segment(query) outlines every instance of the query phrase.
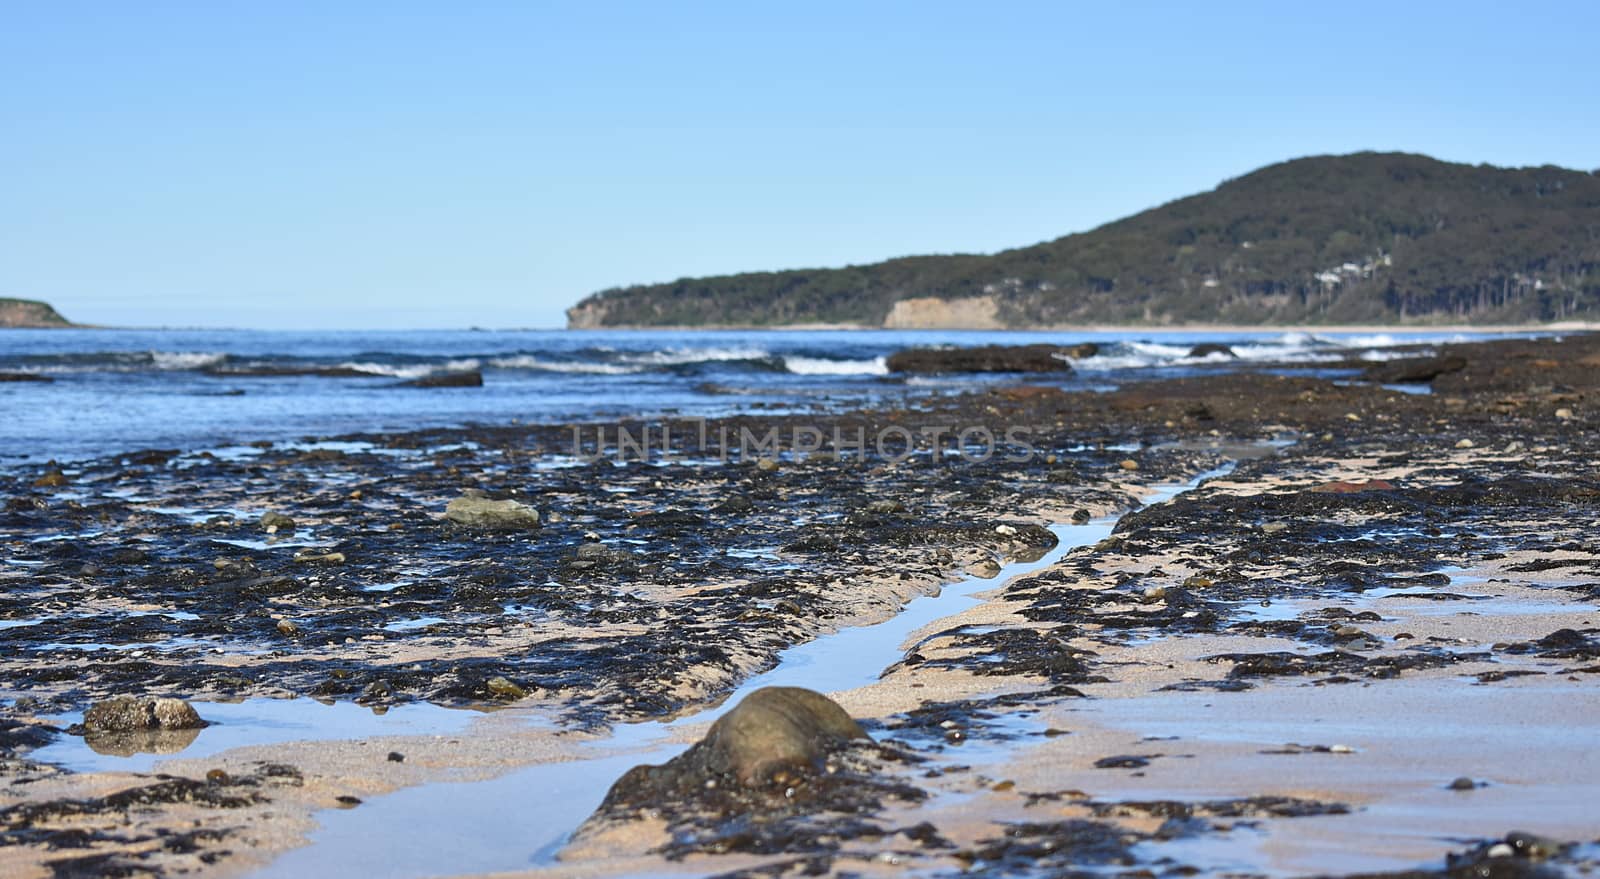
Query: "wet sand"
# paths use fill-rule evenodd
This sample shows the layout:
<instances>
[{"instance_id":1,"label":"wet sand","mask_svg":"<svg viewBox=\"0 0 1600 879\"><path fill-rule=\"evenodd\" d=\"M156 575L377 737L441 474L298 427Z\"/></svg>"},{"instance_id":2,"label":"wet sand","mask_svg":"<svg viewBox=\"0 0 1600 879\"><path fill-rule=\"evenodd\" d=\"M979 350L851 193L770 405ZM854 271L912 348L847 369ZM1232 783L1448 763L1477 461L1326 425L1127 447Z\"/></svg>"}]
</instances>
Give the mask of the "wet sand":
<instances>
[{"instance_id":1,"label":"wet sand","mask_svg":"<svg viewBox=\"0 0 1600 879\"><path fill-rule=\"evenodd\" d=\"M7 477L0 671L7 692L0 867L7 875L246 874L305 842L272 870L288 876L360 862L373 875L779 873L785 870L934 875L1111 866L1296 875L1442 867L1445 854L1517 829L1586 844L1600 835L1585 806L1599 782L1584 731L1600 720L1595 451L1591 401L1600 343L1573 339L1458 346L1468 367L1436 379L1426 396L1313 378L1241 373L1135 385L1107 395L1015 389L932 402L928 411L850 413L827 418L871 430L894 424L1040 425L1042 453L1024 462L922 457L887 461L575 466L532 450L559 448L560 425L424 432L205 454L148 453ZM584 818L571 808L550 827L533 820L555 793L517 775L571 762L564 779L595 801L622 769L693 741L730 691L798 645L892 618L903 603L962 582L971 572L994 587L896 643L881 680L835 692L875 738L909 757L880 771L921 795L850 815L822 809L749 824L710 814L689 829L643 818L592 826L569 846L547 846ZM82 740L41 734L97 698L121 693L175 695L197 701L313 697L392 712L327 741L270 741L155 766L163 774L60 771ZM1234 470L1174 499L1122 517L1111 535L1013 581L1002 572L1056 542L1045 526L1122 511L1151 492L1229 463ZM471 486L537 504L547 521L532 534L468 533L441 520L444 503ZM422 832L404 798L487 802L486 818ZM414 707L444 728L405 735L403 709ZM265 534L259 515L287 513L295 525ZM696 722L640 736L641 726L688 715ZM799 418L750 416L731 424L784 427ZM378 864L352 842L377 834Z\"/></svg>"}]
</instances>

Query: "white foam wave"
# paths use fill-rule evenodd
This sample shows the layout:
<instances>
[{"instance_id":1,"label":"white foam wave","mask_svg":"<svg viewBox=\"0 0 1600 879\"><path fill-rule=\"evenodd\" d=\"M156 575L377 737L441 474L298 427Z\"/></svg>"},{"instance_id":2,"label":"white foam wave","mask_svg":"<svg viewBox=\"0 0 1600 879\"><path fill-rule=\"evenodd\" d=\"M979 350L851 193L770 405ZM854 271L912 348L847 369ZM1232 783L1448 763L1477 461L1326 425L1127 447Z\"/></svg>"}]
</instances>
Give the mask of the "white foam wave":
<instances>
[{"instance_id":1,"label":"white foam wave","mask_svg":"<svg viewBox=\"0 0 1600 879\"><path fill-rule=\"evenodd\" d=\"M451 360L443 364L414 363L410 364L390 364L361 361L349 361L338 364L338 368L358 370L367 373L405 379L413 379L440 372L458 372L475 370L481 368L481 361L475 358Z\"/></svg>"},{"instance_id":2,"label":"white foam wave","mask_svg":"<svg viewBox=\"0 0 1600 879\"><path fill-rule=\"evenodd\" d=\"M771 357L770 352L761 347L747 347L705 348L678 348L624 355L618 359L622 362L647 365L669 366L703 362L752 360L761 360Z\"/></svg>"},{"instance_id":3,"label":"white foam wave","mask_svg":"<svg viewBox=\"0 0 1600 879\"><path fill-rule=\"evenodd\" d=\"M229 355L219 352L171 352L154 350L149 352L149 361L154 368L164 370L187 370L200 369L222 363Z\"/></svg>"},{"instance_id":4,"label":"white foam wave","mask_svg":"<svg viewBox=\"0 0 1600 879\"><path fill-rule=\"evenodd\" d=\"M1285 346L1270 344L1244 344L1231 347L1236 359L1251 361L1312 362L1323 360L1343 360L1343 355L1332 353L1306 346L1295 345Z\"/></svg>"},{"instance_id":5,"label":"white foam wave","mask_svg":"<svg viewBox=\"0 0 1600 879\"><path fill-rule=\"evenodd\" d=\"M550 361L529 355L518 355L491 359L488 365L503 369L521 369L538 371L612 375L639 373L643 367L608 363L582 362L566 362Z\"/></svg>"},{"instance_id":6,"label":"white foam wave","mask_svg":"<svg viewBox=\"0 0 1600 879\"><path fill-rule=\"evenodd\" d=\"M1087 372L1140 369L1153 367L1222 364L1237 361L1260 361L1309 363L1342 361L1346 355L1330 352L1310 334L1295 332L1270 341L1231 344L1229 352L1217 351L1199 356L1190 356L1194 346L1135 341L1120 343L1097 355L1072 362L1076 369Z\"/></svg>"},{"instance_id":7,"label":"white foam wave","mask_svg":"<svg viewBox=\"0 0 1600 879\"><path fill-rule=\"evenodd\" d=\"M1154 360L1169 360L1185 357L1193 347L1188 345L1175 345L1137 341L1130 341L1124 345L1136 354Z\"/></svg>"},{"instance_id":8,"label":"white foam wave","mask_svg":"<svg viewBox=\"0 0 1600 879\"><path fill-rule=\"evenodd\" d=\"M1088 372L1142 368L1176 363L1188 354L1191 347L1139 341L1129 341L1103 348L1095 356L1069 361L1076 370Z\"/></svg>"},{"instance_id":9,"label":"white foam wave","mask_svg":"<svg viewBox=\"0 0 1600 879\"><path fill-rule=\"evenodd\" d=\"M824 358L815 358L789 355L782 358L786 370L794 374L807 375L888 375L888 370L885 357L879 357L868 360L836 360Z\"/></svg>"},{"instance_id":10,"label":"white foam wave","mask_svg":"<svg viewBox=\"0 0 1600 879\"><path fill-rule=\"evenodd\" d=\"M1364 361L1387 361L1391 360L1435 356L1438 350L1431 348L1416 350L1394 351L1371 350L1362 352L1358 358Z\"/></svg>"},{"instance_id":11,"label":"white foam wave","mask_svg":"<svg viewBox=\"0 0 1600 879\"><path fill-rule=\"evenodd\" d=\"M1119 355L1113 354L1098 354L1088 358L1073 360L1071 364L1075 370L1088 372L1143 368L1156 365L1161 361L1149 356L1134 354Z\"/></svg>"}]
</instances>

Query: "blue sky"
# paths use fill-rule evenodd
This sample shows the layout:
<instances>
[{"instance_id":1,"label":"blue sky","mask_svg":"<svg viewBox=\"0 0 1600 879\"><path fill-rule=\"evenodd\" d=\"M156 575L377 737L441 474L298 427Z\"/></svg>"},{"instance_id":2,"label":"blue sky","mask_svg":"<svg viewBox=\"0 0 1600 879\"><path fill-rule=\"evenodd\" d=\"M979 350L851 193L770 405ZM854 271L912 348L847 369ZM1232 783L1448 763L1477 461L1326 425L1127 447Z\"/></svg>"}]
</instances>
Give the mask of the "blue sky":
<instances>
[{"instance_id":1,"label":"blue sky","mask_svg":"<svg viewBox=\"0 0 1600 879\"><path fill-rule=\"evenodd\" d=\"M991 251L1081 231L1288 157L1369 149L1405 150L1476 163L1600 168L1599 3L1129 3L742 3L74 2L0 4L0 294L51 300L73 319L111 324L294 327L560 326L564 308L597 288L701 274L867 262L911 253Z\"/></svg>"}]
</instances>

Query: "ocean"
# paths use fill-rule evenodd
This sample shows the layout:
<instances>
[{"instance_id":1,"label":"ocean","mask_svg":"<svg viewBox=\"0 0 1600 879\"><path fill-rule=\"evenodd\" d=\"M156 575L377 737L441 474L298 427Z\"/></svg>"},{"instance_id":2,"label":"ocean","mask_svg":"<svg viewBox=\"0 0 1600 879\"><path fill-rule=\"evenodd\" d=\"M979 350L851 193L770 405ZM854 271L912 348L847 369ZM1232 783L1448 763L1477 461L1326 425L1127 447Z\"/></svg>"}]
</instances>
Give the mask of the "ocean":
<instances>
[{"instance_id":1,"label":"ocean","mask_svg":"<svg viewBox=\"0 0 1600 879\"><path fill-rule=\"evenodd\" d=\"M519 420L564 423L623 417L711 417L749 406L781 411L879 404L906 405L925 395L960 392L983 382L1016 381L1016 376L900 376L887 373L885 357L914 346L1096 342L1102 352L1076 363L1073 375L1048 379L1070 387L1109 388L1129 381L1268 362L1342 364L1350 355L1381 360L1393 349L1480 337L1455 333L1154 332L800 331L320 331L71 329L0 331L0 372L47 376L51 382L0 382L0 467L44 459L75 460L148 448L206 449L240 443ZM482 388L413 388L404 381L452 370L481 370ZM1191 346L1203 341L1230 344L1236 356L1190 357Z\"/></svg>"}]
</instances>

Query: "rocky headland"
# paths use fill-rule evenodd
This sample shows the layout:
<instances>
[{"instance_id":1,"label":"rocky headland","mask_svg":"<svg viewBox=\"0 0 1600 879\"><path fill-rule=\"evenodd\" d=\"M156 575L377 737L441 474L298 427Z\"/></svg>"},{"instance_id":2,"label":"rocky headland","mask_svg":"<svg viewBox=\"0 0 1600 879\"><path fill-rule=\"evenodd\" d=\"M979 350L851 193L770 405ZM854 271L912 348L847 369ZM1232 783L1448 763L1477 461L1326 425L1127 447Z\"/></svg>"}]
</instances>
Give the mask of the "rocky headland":
<instances>
[{"instance_id":1,"label":"rocky headland","mask_svg":"<svg viewBox=\"0 0 1600 879\"><path fill-rule=\"evenodd\" d=\"M50 304L39 301L0 297L0 328L63 328L74 325L62 316Z\"/></svg>"}]
</instances>

